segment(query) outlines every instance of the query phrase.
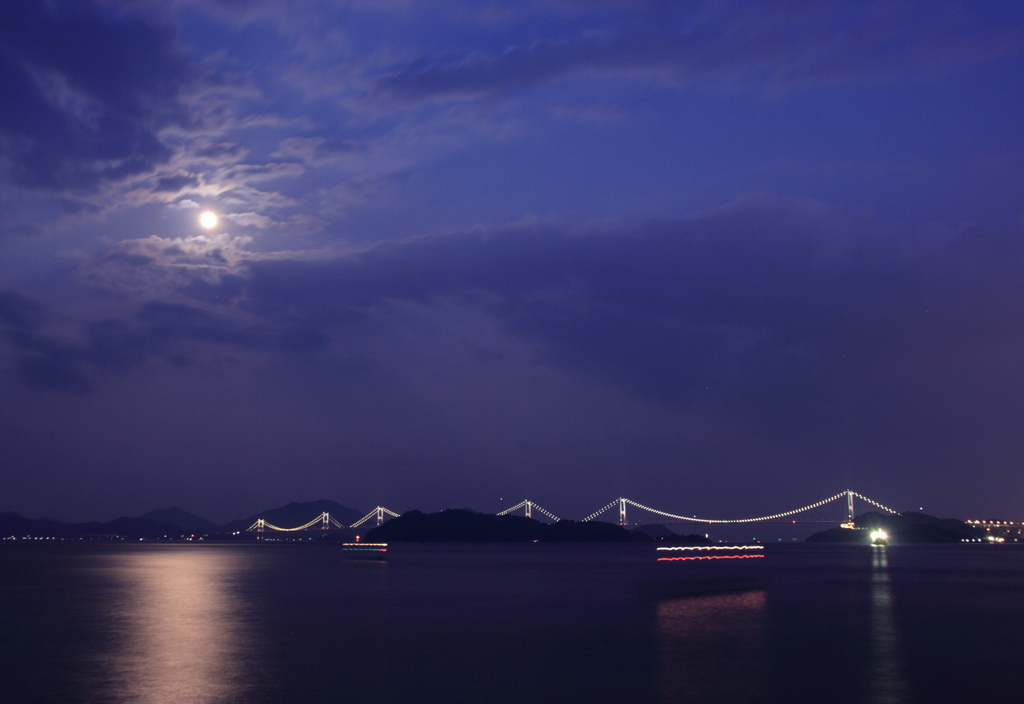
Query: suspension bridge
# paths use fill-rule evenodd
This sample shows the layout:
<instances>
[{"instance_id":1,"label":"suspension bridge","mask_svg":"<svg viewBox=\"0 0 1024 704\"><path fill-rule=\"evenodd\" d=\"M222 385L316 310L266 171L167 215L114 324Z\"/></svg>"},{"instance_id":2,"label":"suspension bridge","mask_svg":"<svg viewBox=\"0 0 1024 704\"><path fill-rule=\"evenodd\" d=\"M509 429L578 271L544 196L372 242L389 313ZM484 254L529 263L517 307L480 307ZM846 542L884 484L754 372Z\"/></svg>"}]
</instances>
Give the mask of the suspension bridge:
<instances>
[{"instance_id":1,"label":"suspension bridge","mask_svg":"<svg viewBox=\"0 0 1024 704\"><path fill-rule=\"evenodd\" d=\"M854 517L854 498L858 499L892 514L898 514L898 512L852 490L848 490L800 508L769 515L749 518L725 519L700 518L696 516L684 516L655 509L626 498L618 498L581 520L587 522L618 506L619 525L629 525L627 518L627 507L630 506L679 523L726 524L771 523L776 522L792 523L796 522L809 523L834 523L836 520L797 520L790 517L811 511L846 498L847 508L846 522L852 522ZM667 523L663 519L658 523Z\"/></svg>"},{"instance_id":2,"label":"suspension bridge","mask_svg":"<svg viewBox=\"0 0 1024 704\"><path fill-rule=\"evenodd\" d=\"M378 506L356 522L347 526L339 522L327 512L325 512L303 525L290 528L279 527L268 522L261 518L256 520L246 531L264 532L268 530L280 532L291 532L308 530L318 528L322 530L329 530L333 527L338 529L357 528L374 519L376 526L382 525L386 519L385 516L398 518L399 514L382 506Z\"/></svg>"},{"instance_id":3,"label":"suspension bridge","mask_svg":"<svg viewBox=\"0 0 1024 704\"><path fill-rule=\"evenodd\" d=\"M898 514L895 510L852 490L848 490L796 509L758 517L730 519L705 518L671 513L657 509L623 497L618 498L582 519L582 523L592 521L606 513L617 509L619 526L656 523L663 524L697 523L701 524L838 523L836 519L795 517L844 500L846 504L846 523L852 523L854 516L854 499L859 500L889 513ZM268 523L262 518L255 521L246 531L263 532L267 530L283 532L291 532L315 529L328 530L332 528L356 528L372 522L379 527L389 518L399 517L399 514L379 505L353 524L346 526L325 512L307 523L293 528L284 528ZM561 520L557 515L530 500L524 500L510 508L500 511L497 515L510 515L520 510L528 518L533 518L534 512L556 522ZM628 508L636 509L654 517L629 523L627 513Z\"/></svg>"}]
</instances>

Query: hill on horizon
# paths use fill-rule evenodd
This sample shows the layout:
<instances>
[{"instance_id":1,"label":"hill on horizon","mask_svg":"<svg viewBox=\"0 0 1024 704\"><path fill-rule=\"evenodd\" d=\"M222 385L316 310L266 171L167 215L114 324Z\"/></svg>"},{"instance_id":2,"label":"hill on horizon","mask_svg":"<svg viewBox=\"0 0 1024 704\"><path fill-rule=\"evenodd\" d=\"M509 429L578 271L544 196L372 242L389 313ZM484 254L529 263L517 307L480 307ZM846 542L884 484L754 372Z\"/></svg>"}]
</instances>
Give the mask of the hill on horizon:
<instances>
[{"instance_id":1,"label":"hill on horizon","mask_svg":"<svg viewBox=\"0 0 1024 704\"><path fill-rule=\"evenodd\" d=\"M143 518L122 517L106 522L97 522L71 523L49 519L30 519L13 512L0 513L0 536L17 538L30 536L35 537L49 537L69 539L117 535L126 538L138 538L154 540L166 537L176 538L186 531L174 524Z\"/></svg>"},{"instance_id":2,"label":"hill on horizon","mask_svg":"<svg viewBox=\"0 0 1024 704\"><path fill-rule=\"evenodd\" d=\"M864 543L868 542L867 532L877 529L886 530L893 543L955 543L980 537L978 531L960 520L948 518L944 519L917 512L907 512L895 515L869 511L855 517L854 524L858 530L852 530L845 528L834 528L816 533L808 537L806 542L841 542Z\"/></svg>"},{"instance_id":3,"label":"hill on horizon","mask_svg":"<svg viewBox=\"0 0 1024 704\"><path fill-rule=\"evenodd\" d=\"M409 511L369 531L366 537L367 542L611 542L650 541L651 537L642 533L632 533L617 525L595 521L585 522L563 520L553 524L546 524L529 517L475 513L467 509L448 509L440 512L425 514L416 510Z\"/></svg>"},{"instance_id":4,"label":"hill on horizon","mask_svg":"<svg viewBox=\"0 0 1024 704\"><path fill-rule=\"evenodd\" d=\"M308 502L292 502L284 506L259 512L249 517L232 521L220 527L219 532L229 533L246 530L256 521L261 518L267 522L283 528L293 528L304 524L314 519L324 512L328 512L332 517L347 527L363 517L365 513L325 499Z\"/></svg>"},{"instance_id":5,"label":"hill on horizon","mask_svg":"<svg viewBox=\"0 0 1024 704\"><path fill-rule=\"evenodd\" d=\"M148 512L138 517L139 518L161 523L176 525L184 531L196 534L205 534L215 530L219 527L213 522L174 506L164 509L156 509Z\"/></svg>"}]
</instances>

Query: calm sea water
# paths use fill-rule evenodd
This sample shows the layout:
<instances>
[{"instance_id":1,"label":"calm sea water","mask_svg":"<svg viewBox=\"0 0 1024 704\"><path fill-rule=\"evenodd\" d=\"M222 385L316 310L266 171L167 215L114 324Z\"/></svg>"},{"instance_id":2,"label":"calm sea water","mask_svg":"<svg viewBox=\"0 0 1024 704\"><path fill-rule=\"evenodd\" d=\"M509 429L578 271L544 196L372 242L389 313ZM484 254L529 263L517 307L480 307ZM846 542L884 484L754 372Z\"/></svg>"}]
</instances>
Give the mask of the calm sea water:
<instances>
[{"instance_id":1,"label":"calm sea water","mask_svg":"<svg viewBox=\"0 0 1024 704\"><path fill-rule=\"evenodd\" d=\"M1020 702L1024 696L1024 550L1008 546L894 546L886 548L799 545L769 546L762 560L657 563L652 545L395 545L386 563L347 561L336 545L239 545L7 544L0 547L0 698L7 703L86 702L155 704L389 702L715 702Z\"/></svg>"}]
</instances>

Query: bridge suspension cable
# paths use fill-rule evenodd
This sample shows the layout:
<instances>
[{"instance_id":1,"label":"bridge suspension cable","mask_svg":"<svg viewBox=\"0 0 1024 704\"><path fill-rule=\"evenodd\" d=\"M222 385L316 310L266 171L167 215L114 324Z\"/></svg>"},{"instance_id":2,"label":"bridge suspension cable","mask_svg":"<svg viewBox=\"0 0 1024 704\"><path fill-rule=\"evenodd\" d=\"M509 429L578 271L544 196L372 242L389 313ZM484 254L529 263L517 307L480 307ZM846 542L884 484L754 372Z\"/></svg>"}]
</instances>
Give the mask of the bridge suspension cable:
<instances>
[{"instance_id":1,"label":"bridge suspension cable","mask_svg":"<svg viewBox=\"0 0 1024 704\"><path fill-rule=\"evenodd\" d=\"M898 514L898 512L883 505L871 499L856 492L849 492L854 496L866 502L893 514Z\"/></svg>"},{"instance_id":2,"label":"bridge suspension cable","mask_svg":"<svg viewBox=\"0 0 1024 704\"><path fill-rule=\"evenodd\" d=\"M327 529L331 524L338 528L345 528L345 526L332 517L328 512L323 512L318 516L305 524L292 528L287 528L279 527L268 522L263 519L259 519L246 530L248 531L269 529L282 532L290 532L308 529L315 524L320 523L323 528Z\"/></svg>"},{"instance_id":3,"label":"bridge suspension cable","mask_svg":"<svg viewBox=\"0 0 1024 704\"><path fill-rule=\"evenodd\" d=\"M622 499L616 499L605 506L586 517L580 522L585 522L590 521L622 501Z\"/></svg>"},{"instance_id":4,"label":"bridge suspension cable","mask_svg":"<svg viewBox=\"0 0 1024 704\"><path fill-rule=\"evenodd\" d=\"M399 517L399 514L388 509L382 506L378 506L349 527L354 528L358 527L373 518L376 518L377 524L379 526L383 524L385 514L391 517Z\"/></svg>"},{"instance_id":5,"label":"bridge suspension cable","mask_svg":"<svg viewBox=\"0 0 1024 704\"><path fill-rule=\"evenodd\" d=\"M710 519L678 515L658 510L629 499L621 497L615 500L583 519L583 521L590 521L618 504L620 511L620 523L625 523L625 505L630 505L657 515L689 522L716 524L750 523L774 520L787 517L813 509L845 497L854 496L890 513L897 514L898 512L860 494L852 491L845 491L833 496L797 509L765 516L740 519Z\"/></svg>"},{"instance_id":6,"label":"bridge suspension cable","mask_svg":"<svg viewBox=\"0 0 1024 704\"><path fill-rule=\"evenodd\" d=\"M561 519L549 511L537 504L529 500L525 500L512 507L499 512L495 515L501 516L509 514L521 508L524 508L526 517L532 518L532 510L538 510L543 514L556 522L560 521Z\"/></svg>"}]
</instances>

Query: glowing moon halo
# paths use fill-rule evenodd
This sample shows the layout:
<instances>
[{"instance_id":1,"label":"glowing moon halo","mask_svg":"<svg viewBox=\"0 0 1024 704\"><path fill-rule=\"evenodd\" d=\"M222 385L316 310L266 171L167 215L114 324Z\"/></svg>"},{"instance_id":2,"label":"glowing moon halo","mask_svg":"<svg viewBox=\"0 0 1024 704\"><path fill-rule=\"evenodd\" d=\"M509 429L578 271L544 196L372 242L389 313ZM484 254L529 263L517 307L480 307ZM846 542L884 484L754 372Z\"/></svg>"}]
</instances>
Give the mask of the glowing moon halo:
<instances>
[{"instance_id":1,"label":"glowing moon halo","mask_svg":"<svg viewBox=\"0 0 1024 704\"><path fill-rule=\"evenodd\" d=\"M199 222L202 227L209 229L215 227L218 222L218 218L216 214L207 210L201 214L199 218Z\"/></svg>"}]
</instances>

